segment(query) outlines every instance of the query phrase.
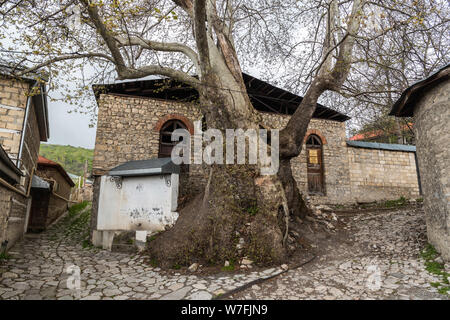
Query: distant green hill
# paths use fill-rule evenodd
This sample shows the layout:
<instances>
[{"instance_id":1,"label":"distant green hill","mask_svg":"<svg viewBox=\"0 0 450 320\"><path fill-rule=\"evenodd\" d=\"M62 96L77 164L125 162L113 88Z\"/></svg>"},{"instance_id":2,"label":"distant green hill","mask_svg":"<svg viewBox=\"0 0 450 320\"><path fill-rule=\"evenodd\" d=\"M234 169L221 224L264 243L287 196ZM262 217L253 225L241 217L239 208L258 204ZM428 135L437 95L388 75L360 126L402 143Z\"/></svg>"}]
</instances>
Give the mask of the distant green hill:
<instances>
[{"instance_id":1,"label":"distant green hill","mask_svg":"<svg viewBox=\"0 0 450 320\"><path fill-rule=\"evenodd\" d=\"M83 175L85 161L88 160L88 175L92 169L93 150L79 147L47 144L40 144L40 155L50 160L60 163L64 168L67 172L78 175Z\"/></svg>"}]
</instances>

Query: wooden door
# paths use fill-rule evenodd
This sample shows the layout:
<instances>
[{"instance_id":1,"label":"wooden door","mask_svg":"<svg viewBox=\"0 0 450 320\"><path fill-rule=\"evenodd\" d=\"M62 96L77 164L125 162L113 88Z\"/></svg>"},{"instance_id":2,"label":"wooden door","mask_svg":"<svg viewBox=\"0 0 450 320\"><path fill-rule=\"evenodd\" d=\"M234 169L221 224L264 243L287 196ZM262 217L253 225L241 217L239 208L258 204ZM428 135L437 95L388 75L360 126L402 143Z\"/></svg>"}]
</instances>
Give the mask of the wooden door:
<instances>
[{"instance_id":1,"label":"wooden door","mask_svg":"<svg viewBox=\"0 0 450 320\"><path fill-rule=\"evenodd\" d=\"M314 194L324 194L323 177L323 163L322 144L320 138L316 136L310 136L307 141L307 173L308 189L309 193Z\"/></svg>"}]
</instances>

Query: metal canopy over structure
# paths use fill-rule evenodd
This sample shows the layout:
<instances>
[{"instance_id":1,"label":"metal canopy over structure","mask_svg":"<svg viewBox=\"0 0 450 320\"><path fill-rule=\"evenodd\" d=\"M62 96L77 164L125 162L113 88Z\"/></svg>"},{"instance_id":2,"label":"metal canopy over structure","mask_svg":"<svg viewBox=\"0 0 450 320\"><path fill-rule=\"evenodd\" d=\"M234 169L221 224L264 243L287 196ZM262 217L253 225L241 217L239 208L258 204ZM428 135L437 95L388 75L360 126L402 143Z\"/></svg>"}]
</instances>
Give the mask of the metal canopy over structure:
<instances>
[{"instance_id":1,"label":"metal canopy over structure","mask_svg":"<svg viewBox=\"0 0 450 320\"><path fill-rule=\"evenodd\" d=\"M166 78L164 79L152 79L147 77L133 81L120 81L110 84L104 84L94 85L93 89L97 99L101 93L108 93L120 95L146 97L188 102L194 101L198 99L198 92L193 88L180 82ZM243 73L243 76L247 91L253 105L258 111L292 115L302 101L303 97L297 95L263 81L247 74ZM318 104L312 118L331 120L342 122L349 120L350 117L322 105Z\"/></svg>"},{"instance_id":2,"label":"metal canopy over structure","mask_svg":"<svg viewBox=\"0 0 450 320\"><path fill-rule=\"evenodd\" d=\"M32 179L32 183L31 188L34 189L41 189L50 190L50 184L46 181L39 177L35 175L34 175Z\"/></svg>"},{"instance_id":3,"label":"metal canopy over structure","mask_svg":"<svg viewBox=\"0 0 450 320\"><path fill-rule=\"evenodd\" d=\"M0 178L4 179L10 183L19 183L20 181L20 177L24 175L23 174L19 168L11 161L8 155L2 147L0 144Z\"/></svg>"},{"instance_id":4,"label":"metal canopy over structure","mask_svg":"<svg viewBox=\"0 0 450 320\"><path fill-rule=\"evenodd\" d=\"M152 159L133 161L127 162L114 168L109 171L108 175L113 176L146 176L166 174L179 173L180 171L180 167L172 162L171 158L156 158Z\"/></svg>"},{"instance_id":5,"label":"metal canopy over structure","mask_svg":"<svg viewBox=\"0 0 450 320\"><path fill-rule=\"evenodd\" d=\"M347 141L347 145L352 147L365 148L371 149L386 150L396 151L411 152L416 152L416 147L411 145L395 144L378 143L359 141Z\"/></svg>"}]
</instances>

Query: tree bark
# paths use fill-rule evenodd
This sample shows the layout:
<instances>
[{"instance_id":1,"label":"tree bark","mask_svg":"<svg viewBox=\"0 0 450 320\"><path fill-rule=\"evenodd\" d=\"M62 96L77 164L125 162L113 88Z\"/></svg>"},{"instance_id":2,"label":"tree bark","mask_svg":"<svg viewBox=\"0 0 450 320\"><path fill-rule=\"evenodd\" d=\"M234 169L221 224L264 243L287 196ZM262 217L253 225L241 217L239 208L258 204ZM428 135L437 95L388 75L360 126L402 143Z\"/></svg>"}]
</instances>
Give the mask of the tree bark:
<instances>
[{"instance_id":1,"label":"tree bark","mask_svg":"<svg viewBox=\"0 0 450 320\"><path fill-rule=\"evenodd\" d=\"M280 167L278 173L278 177L283 185L285 194L287 201L290 216L295 216L303 218L309 213L309 209L306 204L298 188L296 180L293 176L291 164L291 159L280 159Z\"/></svg>"},{"instance_id":2,"label":"tree bark","mask_svg":"<svg viewBox=\"0 0 450 320\"><path fill-rule=\"evenodd\" d=\"M260 165L226 165L212 164L210 168L207 186L202 194L197 196L194 200L181 210L179 219L173 228L161 234L150 245L150 254L161 266L188 265L195 262L210 264L223 264L225 260L237 262L241 257L248 257L254 261L264 264L280 263L286 259L285 240L288 228L289 211L284 189L282 183L277 175L260 175ZM258 129L257 115L246 96L239 97L217 90L217 79L211 76L210 83L216 84L206 87L201 94L201 103L208 125L225 133L225 129L238 128L247 129L251 128ZM245 246L241 248L236 247L242 237L245 241ZM248 101L248 104L234 105L232 101ZM254 115L244 119L238 115L243 113ZM282 176L286 176L292 172L288 171Z\"/></svg>"}]
</instances>

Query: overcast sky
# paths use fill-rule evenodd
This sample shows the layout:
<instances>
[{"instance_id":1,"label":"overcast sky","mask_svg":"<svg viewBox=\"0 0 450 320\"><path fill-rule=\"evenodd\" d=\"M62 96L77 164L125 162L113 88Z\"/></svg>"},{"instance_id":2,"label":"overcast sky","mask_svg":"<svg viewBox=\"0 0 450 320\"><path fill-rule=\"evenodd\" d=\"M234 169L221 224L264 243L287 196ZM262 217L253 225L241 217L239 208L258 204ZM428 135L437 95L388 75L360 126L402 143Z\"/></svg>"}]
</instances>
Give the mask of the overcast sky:
<instances>
[{"instance_id":1,"label":"overcast sky","mask_svg":"<svg viewBox=\"0 0 450 320\"><path fill-rule=\"evenodd\" d=\"M93 149L95 144L95 140L96 128L89 128L90 120L90 116L88 115L77 113L67 113L74 107L62 102L55 102L49 101L49 114L50 136L48 143L53 144L68 145Z\"/></svg>"}]
</instances>

